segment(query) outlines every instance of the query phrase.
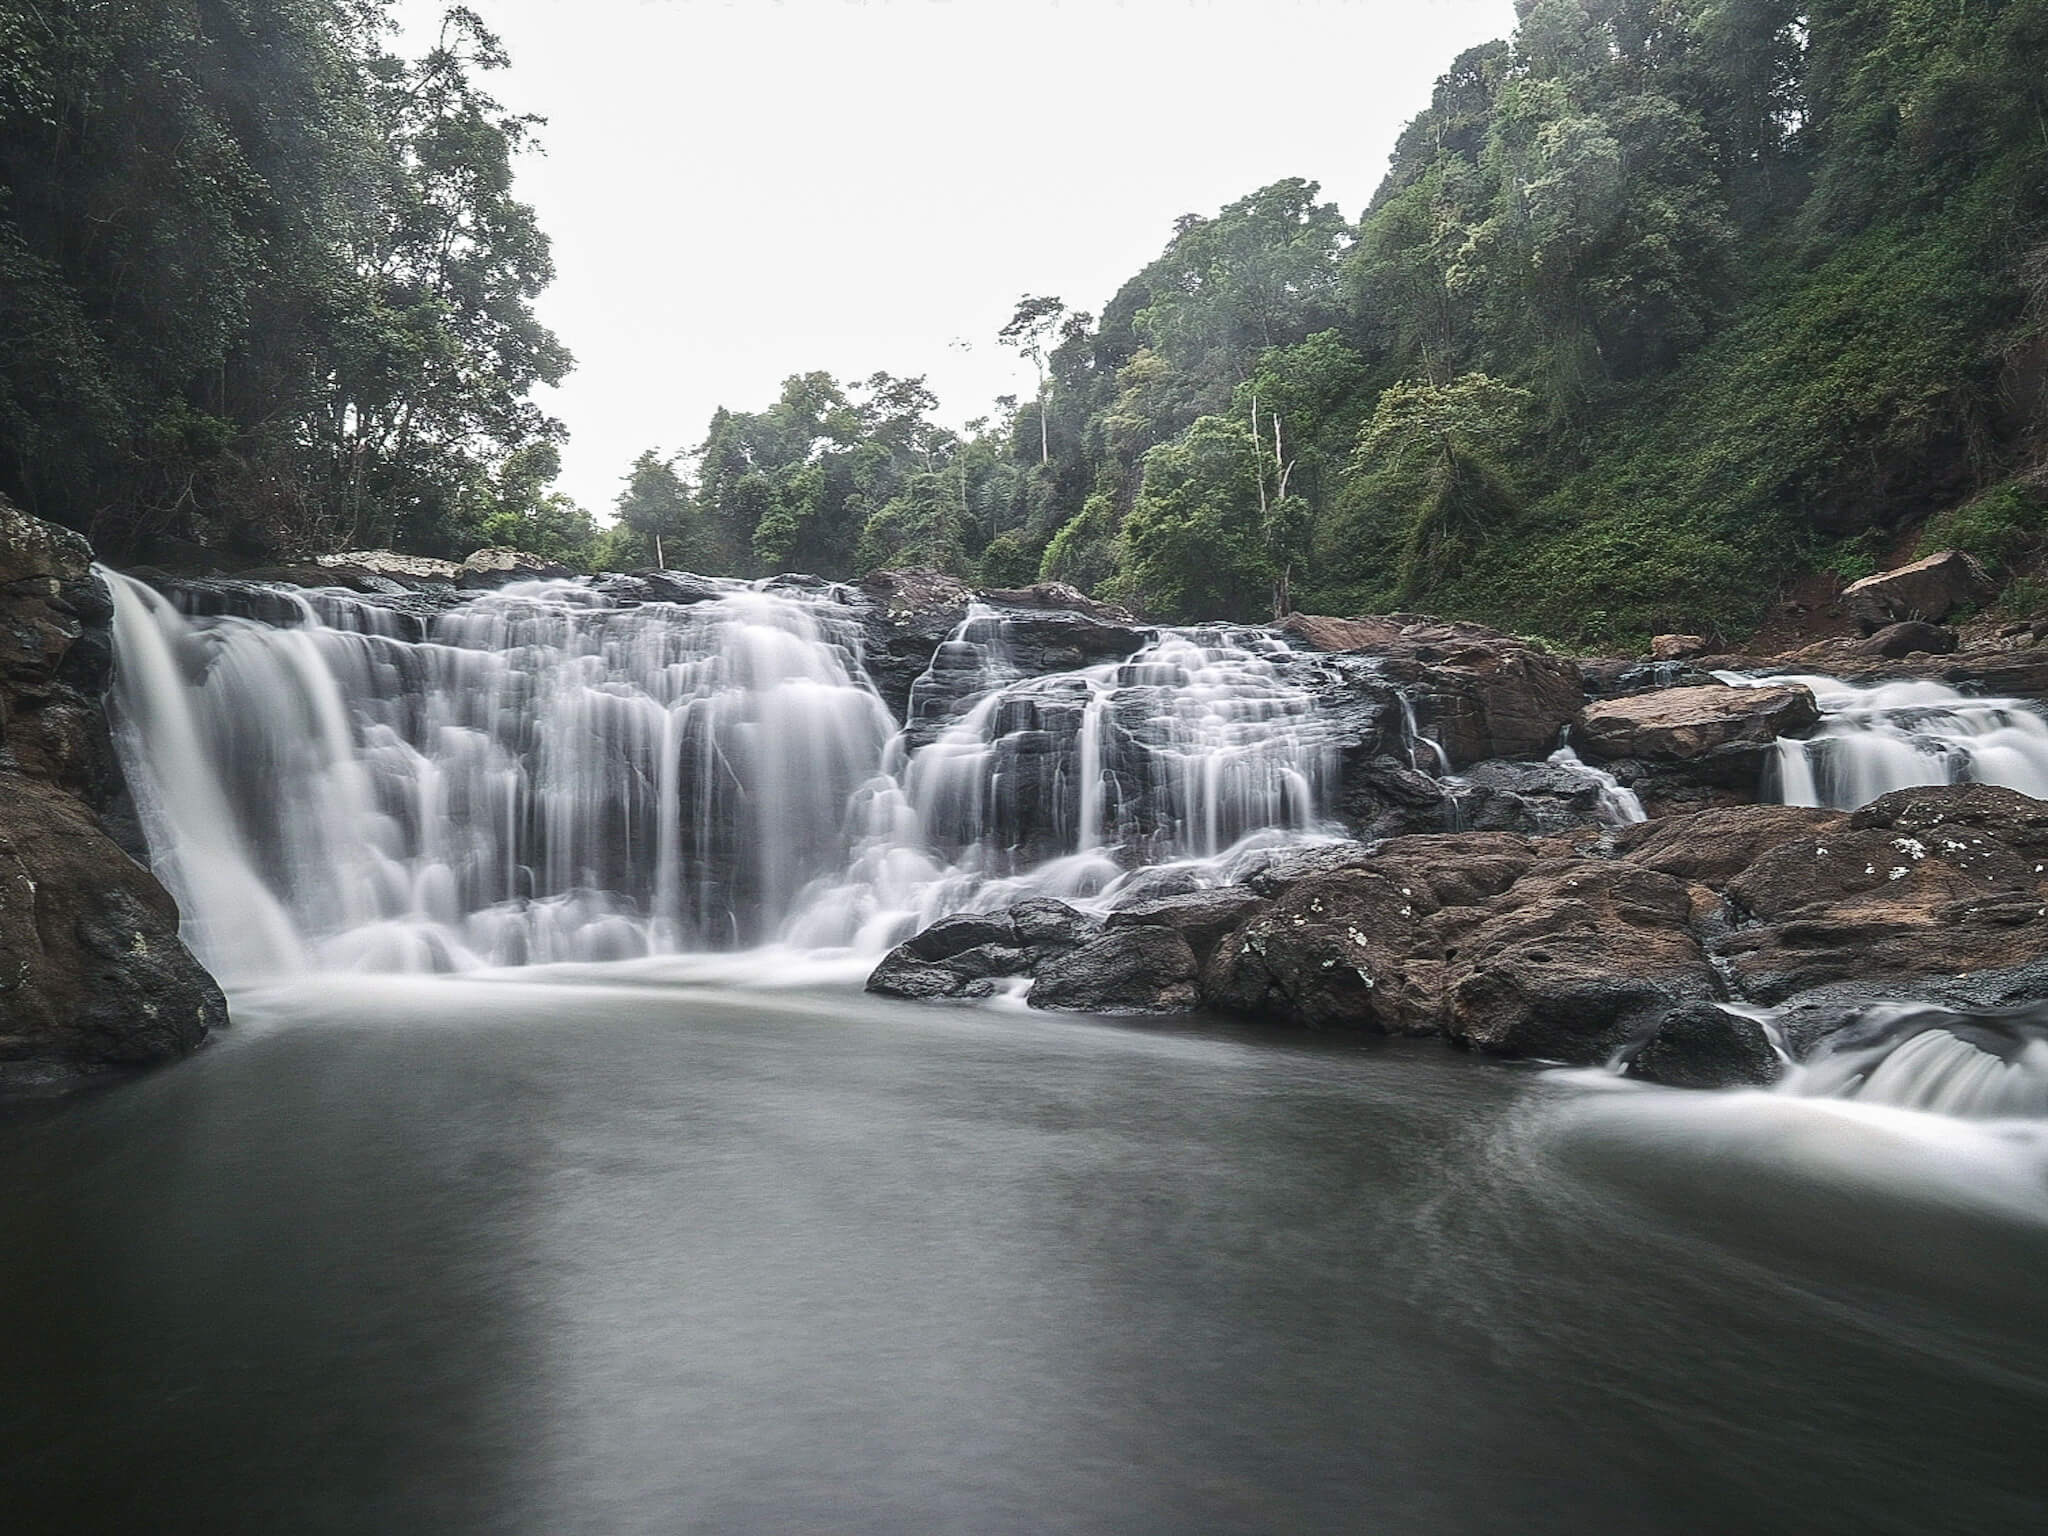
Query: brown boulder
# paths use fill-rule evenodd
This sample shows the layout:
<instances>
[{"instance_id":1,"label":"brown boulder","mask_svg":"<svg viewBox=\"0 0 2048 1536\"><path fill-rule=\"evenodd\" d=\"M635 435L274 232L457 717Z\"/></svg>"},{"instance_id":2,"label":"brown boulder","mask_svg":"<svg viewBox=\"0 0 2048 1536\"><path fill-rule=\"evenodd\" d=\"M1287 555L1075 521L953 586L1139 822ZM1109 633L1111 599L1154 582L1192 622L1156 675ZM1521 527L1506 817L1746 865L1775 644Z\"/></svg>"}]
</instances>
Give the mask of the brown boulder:
<instances>
[{"instance_id":1,"label":"brown boulder","mask_svg":"<svg viewBox=\"0 0 2048 1536\"><path fill-rule=\"evenodd\" d=\"M1952 549L1860 580L1845 588L1839 600L1845 612L1868 634L1900 621L1916 620L1938 623L1960 607L1988 600L1998 588L1981 565L1968 555Z\"/></svg>"},{"instance_id":2,"label":"brown boulder","mask_svg":"<svg viewBox=\"0 0 2048 1536\"><path fill-rule=\"evenodd\" d=\"M1612 835L1615 853L1630 862L1679 879L1719 888L1751 866L1765 850L1798 838L1832 830L1847 823L1846 813L1776 804L1716 808L1686 816L1658 818L1619 829Z\"/></svg>"},{"instance_id":3,"label":"brown boulder","mask_svg":"<svg viewBox=\"0 0 2048 1536\"><path fill-rule=\"evenodd\" d=\"M1724 886L1726 899L1745 923L1713 946L1729 978L1751 1000L1770 1003L1814 987L1842 981L1874 982L1940 977L2048 958L2048 804L1995 786L1965 785L1895 791L1850 816L1770 847Z\"/></svg>"},{"instance_id":4,"label":"brown boulder","mask_svg":"<svg viewBox=\"0 0 2048 1536\"><path fill-rule=\"evenodd\" d=\"M1402 881L1402 871L1363 868L1303 880L1221 942L1203 977L1205 1000L1230 1011L1279 1017L1311 1027L1367 1029L1388 1034L1430 1034L1438 1031L1442 955L1428 920L1439 908L1429 890Z\"/></svg>"},{"instance_id":5,"label":"brown boulder","mask_svg":"<svg viewBox=\"0 0 2048 1536\"><path fill-rule=\"evenodd\" d=\"M1704 654L1710 645L1705 636L1686 634L1661 634L1653 637L1651 648L1652 659L1656 661L1672 661L1688 659Z\"/></svg>"},{"instance_id":6,"label":"brown boulder","mask_svg":"<svg viewBox=\"0 0 2048 1536\"><path fill-rule=\"evenodd\" d=\"M1572 738L1588 755L1608 760L1628 758L1656 762L1690 762L1729 747L1766 747L1778 737L1813 725L1821 714L1811 691L1800 685L1741 687L1713 684L1669 689L1594 702L1581 710Z\"/></svg>"}]
</instances>

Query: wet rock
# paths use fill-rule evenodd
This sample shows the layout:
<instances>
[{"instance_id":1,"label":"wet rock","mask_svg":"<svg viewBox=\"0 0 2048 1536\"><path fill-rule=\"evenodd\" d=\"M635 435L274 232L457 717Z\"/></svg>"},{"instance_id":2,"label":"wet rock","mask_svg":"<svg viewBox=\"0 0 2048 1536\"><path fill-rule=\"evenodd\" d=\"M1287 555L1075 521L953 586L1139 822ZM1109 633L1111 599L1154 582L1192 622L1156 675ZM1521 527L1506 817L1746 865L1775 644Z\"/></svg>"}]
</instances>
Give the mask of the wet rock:
<instances>
[{"instance_id":1,"label":"wet rock","mask_svg":"<svg viewBox=\"0 0 2048 1536\"><path fill-rule=\"evenodd\" d=\"M1485 1050L1585 1064L1604 1061L1652 1020L1680 1002L1714 997L1716 981L1699 941L1688 928L1693 902L1683 882L1630 865L1581 860L1523 878L1483 910L1459 922L1438 925L1448 951L1443 1031L1454 1040Z\"/></svg>"},{"instance_id":2,"label":"wet rock","mask_svg":"<svg viewBox=\"0 0 2048 1536\"><path fill-rule=\"evenodd\" d=\"M932 662L936 651L966 617L973 594L963 583L934 569L878 570L862 578L858 589L866 605L862 611L866 667L880 694L899 719L907 719L912 685Z\"/></svg>"},{"instance_id":3,"label":"wet rock","mask_svg":"<svg viewBox=\"0 0 2048 1536\"><path fill-rule=\"evenodd\" d=\"M871 993L913 1000L925 1000L960 996L967 978L941 963L921 958L906 943L890 951L869 975L864 989Z\"/></svg>"},{"instance_id":4,"label":"wet rock","mask_svg":"<svg viewBox=\"0 0 2048 1536\"><path fill-rule=\"evenodd\" d=\"M1139 926L1172 928L1183 936L1199 961L1205 961L1225 936L1269 904L1266 899L1243 887L1221 887L1124 906L1109 916L1108 929Z\"/></svg>"},{"instance_id":5,"label":"wet rock","mask_svg":"<svg viewBox=\"0 0 2048 1536\"><path fill-rule=\"evenodd\" d=\"M1072 947L1093 939L1103 928L1102 920L1055 899L1035 898L1014 904L1007 913L1019 944L1029 947Z\"/></svg>"},{"instance_id":6,"label":"wet rock","mask_svg":"<svg viewBox=\"0 0 2048 1536\"><path fill-rule=\"evenodd\" d=\"M900 947L919 961L939 961L982 945L1013 946L1019 942L1016 927L1008 912L954 914L939 919Z\"/></svg>"},{"instance_id":7,"label":"wet rock","mask_svg":"<svg viewBox=\"0 0 2048 1536\"><path fill-rule=\"evenodd\" d=\"M1601 823L1603 812L1603 786L1588 774L1550 763L1490 761L1472 766L1458 776L1462 783L1452 791L1459 830L1508 831L1542 834Z\"/></svg>"},{"instance_id":8,"label":"wet rock","mask_svg":"<svg viewBox=\"0 0 2048 1536\"><path fill-rule=\"evenodd\" d=\"M628 574L608 573L593 578L591 584L594 590L623 605L656 602L687 606L720 599L733 593L741 584L725 578L705 577L682 571L647 569Z\"/></svg>"},{"instance_id":9,"label":"wet rock","mask_svg":"<svg viewBox=\"0 0 2048 1536\"><path fill-rule=\"evenodd\" d=\"M1707 1089L1741 1086L1767 1086L1779 1080L1785 1066L1759 1021L1701 1001L1680 1006L1667 1012L1627 1064L1627 1075L1673 1087Z\"/></svg>"},{"instance_id":10,"label":"wet rock","mask_svg":"<svg viewBox=\"0 0 2048 1536\"><path fill-rule=\"evenodd\" d=\"M1898 622L1915 620L1938 623L1959 608L1988 600L1998 588L1983 567L1967 554L1950 550L1859 580L1843 590L1839 603L1866 635Z\"/></svg>"},{"instance_id":11,"label":"wet rock","mask_svg":"<svg viewBox=\"0 0 2048 1536\"><path fill-rule=\"evenodd\" d=\"M1647 663L1631 658L1599 658L1579 661L1580 671L1589 695L1602 698L1617 697L1675 687L1709 685L1717 681L1710 672L1688 661L1652 661Z\"/></svg>"},{"instance_id":12,"label":"wet rock","mask_svg":"<svg viewBox=\"0 0 2048 1536\"><path fill-rule=\"evenodd\" d=\"M1607 760L1698 763L1711 758L1727 763L1740 758L1747 770L1760 767L1763 754L1780 735L1794 734L1818 722L1820 710L1811 692L1799 684L1749 688L1714 684L1670 689L1595 702L1584 706L1573 729L1573 740L1587 756Z\"/></svg>"},{"instance_id":13,"label":"wet rock","mask_svg":"<svg viewBox=\"0 0 2048 1536\"><path fill-rule=\"evenodd\" d=\"M110 637L111 599L91 568L91 549L80 535L27 515L0 497L0 769L51 782L82 795L95 807L109 803L119 783L99 703L113 670Z\"/></svg>"},{"instance_id":14,"label":"wet rock","mask_svg":"<svg viewBox=\"0 0 2048 1536\"><path fill-rule=\"evenodd\" d=\"M1034 1008L1118 1014L1185 1012L1199 1005L1197 957L1181 932L1159 926L1132 926L1106 931L1100 938L1041 963L1026 1001Z\"/></svg>"},{"instance_id":15,"label":"wet rock","mask_svg":"<svg viewBox=\"0 0 2048 1536\"><path fill-rule=\"evenodd\" d=\"M107 1068L139 1066L187 1054L227 1020L223 994L179 940L176 905L153 876L114 845L82 803L53 783L0 774L0 960L7 982L0 990L0 1083L34 1082Z\"/></svg>"},{"instance_id":16,"label":"wet rock","mask_svg":"<svg viewBox=\"0 0 2048 1536\"><path fill-rule=\"evenodd\" d=\"M1431 893L1403 886L1397 872L1362 866L1302 880L1289 886L1270 908L1258 912L1220 942L1203 975L1205 1001L1225 1010L1318 1028L1363 1029L1386 1034L1429 1034L1439 1031L1443 956L1426 922L1438 907Z\"/></svg>"},{"instance_id":17,"label":"wet rock","mask_svg":"<svg viewBox=\"0 0 2048 1536\"><path fill-rule=\"evenodd\" d=\"M1255 849L1238 856L1225 867L1224 874L1231 883L1243 885L1257 895L1269 897L1277 895L1305 879L1367 864L1372 857L1369 846L1355 842L1333 842L1298 847Z\"/></svg>"},{"instance_id":18,"label":"wet rock","mask_svg":"<svg viewBox=\"0 0 2048 1536\"><path fill-rule=\"evenodd\" d=\"M1489 759L1542 755L1555 747L1562 728L1576 717L1586 695L1577 664L1480 625L1407 614L1344 620L1290 613L1278 627L1317 649L1360 652L1378 658L1378 676L1407 692L1422 728L1445 749L1453 766Z\"/></svg>"},{"instance_id":19,"label":"wet rock","mask_svg":"<svg viewBox=\"0 0 2048 1536\"><path fill-rule=\"evenodd\" d=\"M1116 888L1112 904L1119 909L1211 888L1211 881L1203 872L1187 864L1169 864L1141 868L1130 873Z\"/></svg>"}]
</instances>

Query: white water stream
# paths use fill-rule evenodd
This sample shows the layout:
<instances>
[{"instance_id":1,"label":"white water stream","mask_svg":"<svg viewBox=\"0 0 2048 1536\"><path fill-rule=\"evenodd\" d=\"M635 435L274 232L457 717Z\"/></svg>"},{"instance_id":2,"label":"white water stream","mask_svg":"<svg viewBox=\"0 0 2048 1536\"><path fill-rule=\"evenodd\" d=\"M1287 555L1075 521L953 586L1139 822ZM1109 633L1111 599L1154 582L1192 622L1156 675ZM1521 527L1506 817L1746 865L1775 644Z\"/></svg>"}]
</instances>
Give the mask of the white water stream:
<instances>
[{"instance_id":1,"label":"white water stream","mask_svg":"<svg viewBox=\"0 0 2048 1536\"><path fill-rule=\"evenodd\" d=\"M525 583L481 596L423 621L339 592L292 594L297 623L187 617L145 584L106 572L115 600L117 739L159 873L179 900L191 946L218 975L237 981L316 968L424 972L733 950L763 945L873 955L936 915L1040 892L1083 898L1102 893L1138 862L1218 856L1249 835L1315 836L1335 751L1309 697L1274 661L1287 647L1265 631L1219 627L1166 630L1129 661L1028 678L1012 662L1002 615L978 608L940 651L962 709L927 740L901 733L864 670L859 619L831 592L763 591L737 583L709 602L621 606L578 582ZM936 684L930 672L913 692L913 719Z\"/></svg>"},{"instance_id":2,"label":"white water stream","mask_svg":"<svg viewBox=\"0 0 2048 1536\"><path fill-rule=\"evenodd\" d=\"M1756 676L1725 672L1716 676L1736 686L1802 685L1813 691L1823 718L1805 738L1779 738L1765 795L1786 804L1853 809L1895 789L1966 782L1996 783L2038 798L2048 798L2048 718L2036 704L2016 698L1974 698L1940 683L1917 680L1858 685L1827 676L1796 674Z\"/></svg>"}]
</instances>

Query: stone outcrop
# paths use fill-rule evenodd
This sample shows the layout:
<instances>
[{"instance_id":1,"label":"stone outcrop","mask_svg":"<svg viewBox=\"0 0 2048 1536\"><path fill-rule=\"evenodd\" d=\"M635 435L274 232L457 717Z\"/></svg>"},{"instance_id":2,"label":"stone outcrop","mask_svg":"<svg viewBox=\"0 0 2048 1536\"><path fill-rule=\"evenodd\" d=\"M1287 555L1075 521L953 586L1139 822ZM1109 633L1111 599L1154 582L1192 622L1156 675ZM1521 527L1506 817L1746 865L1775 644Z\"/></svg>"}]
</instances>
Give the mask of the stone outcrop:
<instances>
[{"instance_id":1,"label":"stone outcrop","mask_svg":"<svg viewBox=\"0 0 2048 1536\"><path fill-rule=\"evenodd\" d=\"M1198 960L1184 932L1169 926L1139 925L1118 928L1084 944L1055 955L1038 968L1026 1001L1031 1007L1111 1014L1183 1013L1199 1005Z\"/></svg>"},{"instance_id":2,"label":"stone outcrop","mask_svg":"<svg viewBox=\"0 0 2048 1536\"><path fill-rule=\"evenodd\" d=\"M1101 930L1101 921L1055 900L1040 898L990 913L963 913L942 918L891 951L868 977L866 990L884 995L916 999L986 997L995 994L997 979L1030 974L1051 959L1091 942Z\"/></svg>"},{"instance_id":3,"label":"stone outcrop","mask_svg":"<svg viewBox=\"0 0 2048 1536\"><path fill-rule=\"evenodd\" d=\"M1961 607L1986 601L1996 593L1998 587L1981 565L1968 555L1950 549L1855 582L1842 591L1839 603L1866 635L1900 621L1941 622Z\"/></svg>"},{"instance_id":4,"label":"stone outcrop","mask_svg":"<svg viewBox=\"0 0 2048 1536\"><path fill-rule=\"evenodd\" d=\"M144 1065L189 1053L227 1020L222 994L178 938L178 915L172 900L154 877L115 846L83 803L51 783L6 776L0 788L0 961L7 979L0 991L0 1084L38 1081L81 1071Z\"/></svg>"},{"instance_id":5,"label":"stone outcrop","mask_svg":"<svg viewBox=\"0 0 2048 1536\"><path fill-rule=\"evenodd\" d=\"M404 554L389 550L357 550L316 556L311 563L315 566L351 576L362 573L410 584L422 583L455 584L462 574L462 563L429 557ZM256 573L243 573L253 579Z\"/></svg>"},{"instance_id":6,"label":"stone outcrop","mask_svg":"<svg viewBox=\"0 0 2048 1536\"><path fill-rule=\"evenodd\" d=\"M520 581L563 579L576 574L571 568L531 553L508 547L488 547L474 552L461 563L455 584L466 589L489 589Z\"/></svg>"},{"instance_id":7,"label":"stone outcrop","mask_svg":"<svg viewBox=\"0 0 2048 1536\"><path fill-rule=\"evenodd\" d=\"M0 772L47 781L102 804L113 792L115 772L100 703L111 674L111 599L91 570L91 550L80 535L30 517L0 498Z\"/></svg>"},{"instance_id":8,"label":"stone outcrop","mask_svg":"<svg viewBox=\"0 0 2048 1536\"><path fill-rule=\"evenodd\" d=\"M1377 675L1408 694L1420 725L1446 752L1454 768L1493 758L1535 757L1551 750L1584 702L1585 688L1576 663L1481 625L1406 614L1344 620L1289 613L1278 626L1315 650L1363 653L1376 659Z\"/></svg>"},{"instance_id":9,"label":"stone outcrop","mask_svg":"<svg viewBox=\"0 0 2048 1536\"><path fill-rule=\"evenodd\" d=\"M95 811L112 803L120 787L101 707L111 668L110 598L91 569L91 552L82 537L27 516L0 499L0 1084L34 1083L167 1059L190 1051L227 1018L222 994L178 939L178 913L164 888L109 836Z\"/></svg>"},{"instance_id":10,"label":"stone outcrop","mask_svg":"<svg viewBox=\"0 0 2048 1536\"><path fill-rule=\"evenodd\" d=\"M1119 605L1096 600L1066 582L1046 581L1015 589L985 589L978 594L981 600L999 607L1069 612L1101 623L1128 628L1136 627L1138 621L1131 611Z\"/></svg>"},{"instance_id":11,"label":"stone outcrop","mask_svg":"<svg viewBox=\"0 0 2048 1536\"><path fill-rule=\"evenodd\" d=\"M1784 1074L1784 1063L1757 1019L1707 1003L1693 1003L1670 1010L1627 1062L1628 1075L1667 1086L1700 1089L1740 1086L1769 1086Z\"/></svg>"}]
</instances>

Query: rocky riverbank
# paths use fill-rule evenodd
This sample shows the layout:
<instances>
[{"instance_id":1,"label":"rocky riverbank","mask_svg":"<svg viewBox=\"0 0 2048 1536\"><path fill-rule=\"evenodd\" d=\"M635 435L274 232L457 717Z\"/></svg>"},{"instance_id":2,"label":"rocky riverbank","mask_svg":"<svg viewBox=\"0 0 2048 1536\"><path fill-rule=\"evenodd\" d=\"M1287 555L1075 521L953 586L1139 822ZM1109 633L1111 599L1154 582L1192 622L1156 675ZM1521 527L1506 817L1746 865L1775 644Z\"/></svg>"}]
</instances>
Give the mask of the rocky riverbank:
<instances>
[{"instance_id":1,"label":"rocky riverbank","mask_svg":"<svg viewBox=\"0 0 2048 1536\"><path fill-rule=\"evenodd\" d=\"M1487 1052L1590 1064L1625 1057L1637 1075L1697 1085L1770 1079L1784 1062L1755 1011L1785 1008L1816 1039L1875 997L2020 1001L2048 994L2048 804L1980 784L1900 791L1850 813L1764 805L1780 745L1825 728L1822 701L1795 675L1757 686L1727 672L1932 679L2029 698L2048 693L2048 651L2031 625L1957 631L1939 622L1982 593L1973 568L1938 559L1871 582L1866 633L1774 657L1711 655L1701 637L1662 636L1652 658L1575 659L1481 626L1408 613L1348 619L1290 614L1263 655L1312 715L1330 751L1322 808L1349 839L1144 870L1097 914L1045 899L943 919L894 949L869 979L871 990L917 999L976 998L1015 986L1040 1008L1175 1014L1199 1007L1288 1025L1431 1036ZM5 772L18 779L8 843L70 948L42 933L34 1019L14 1032L14 1061L41 1069L151 1059L191 1048L221 1017L218 995L183 952L163 890L108 842L99 817L118 803L98 701L106 683L105 604L79 541L14 516L6 616L22 658L9 670ZM1152 634L1134 615L1057 584L979 593L935 571L881 571L854 585L785 576L772 585L831 605L830 642L884 699L914 748L931 743L1003 677L1027 682L1124 664ZM324 586L381 609L392 635L421 640L439 615L507 582L562 574L514 551L483 551L462 564L367 552L263 571L158 580L188 612L297 624ZM1072 739L1088 690L1066 681L1004 702L1016 868L1071 850L1071 828L1057 809L1079 766ZM739 584L668 571L592 577L592 600L611 608L692 606L732 594ZM1156 855L1129 831L1161 813L1156 788L1105 765L1123 828L1108 850L1134 870ZM33 942L8 932L9 955Z\"/></svg>"},{"instance_id":2,"label":"rocky riverbank","mask_svg":"<svg viewBox=\"0 0 2048 1536\"><path fill-rule=\"evenodd\" d=\"M1764 805L1729 807L1541 839L1494 832L1412 835L1369 844L1333 844L1247 859L1229 884L1123 905L1099 919L1047 901L942 921L895 950L870 977L869 990L905 997L986 997L1004 976L1029 977L1031 1005L1114 1013L1175 1013L1195 1007L1313 1027L1439 1038L1488 1052L1592 1065L1633 1051L1638 1074L1693 1085L1774 1079L1780 1065L1755 1020L1713 1005L1798 1006L1809 1034L1879 998L2019 1002L2048 994L2048 804L1990 785L1899 790L1853 813Z\"/></svg>"}]
</instances>

